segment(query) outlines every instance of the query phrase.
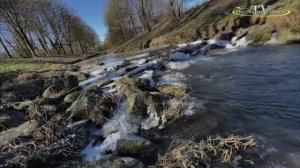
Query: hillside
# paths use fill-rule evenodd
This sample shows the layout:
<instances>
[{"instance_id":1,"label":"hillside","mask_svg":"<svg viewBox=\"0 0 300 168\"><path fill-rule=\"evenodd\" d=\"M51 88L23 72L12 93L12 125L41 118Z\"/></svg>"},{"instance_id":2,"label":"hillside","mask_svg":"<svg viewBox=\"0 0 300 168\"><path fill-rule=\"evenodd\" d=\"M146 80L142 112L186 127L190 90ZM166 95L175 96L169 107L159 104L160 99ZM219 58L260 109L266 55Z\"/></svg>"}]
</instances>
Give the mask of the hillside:
<instances>
[{"instance_id":1,"label":"hillside","mask_svg":"<svg viewBox=\"0 0 300 168\"><path fill-rule=\"evenodd\" d=\"M276 38L279 43L286 43L297 42L299 38L299 35L295 36L295 34L299 34L300 30L300 0L256 0L249 2L250 1L222 0L212 0L201 5L186 12L182 18L175 20L165 19L158 24L154 26L153 31L140 33L138 36L128 41L122 45L114 49L114 51L129 51L142 49L149 44L149 47L155 47L170 44L175 44L202 39L223 39L228 40L236 35L247 33L247 40L251 40L255 44L263 43L271 39L272 33L276 33ZM286 16L276 17L239 16L231 14L236 7L250 8L251 5L259 5L270 5L272 9L278 9L283 8L291 10L291 14Z\"/></svg>"}]
</instances>

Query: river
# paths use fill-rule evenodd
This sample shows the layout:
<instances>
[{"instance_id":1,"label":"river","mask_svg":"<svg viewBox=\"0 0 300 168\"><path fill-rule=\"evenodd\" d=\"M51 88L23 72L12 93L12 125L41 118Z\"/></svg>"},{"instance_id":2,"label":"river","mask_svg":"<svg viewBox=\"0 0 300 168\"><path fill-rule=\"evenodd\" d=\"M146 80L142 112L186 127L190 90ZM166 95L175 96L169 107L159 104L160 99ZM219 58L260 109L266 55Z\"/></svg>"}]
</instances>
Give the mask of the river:
<instances>
[{"instance_id":1,"label":"river","mask_svg":"<svg viewBox=\"0 0 300 168\"><path fill-rule=\"evenodd\" d=\"M197 61L187 68L183 70L170 73L178 76L178 80L191 87L191 96L194 102L194 109L195 115L184 121L179 122L174 126L162 130L158 133L146 133L148 137L165 137L166 141L158 141L158 143L166 142L166 147L172 138L179 137L206 137L212 134L228 135L233 134L252 135L256 138L261 149L260 157L271 167L300 167L300 45L291 45L287 46L275 46L249 47L217 56L206 57Z\"/></svg>"},{"instance_id":2,"label":"river","mask_svg":"<svg viewBox=\"0 0 300 168\"><path fill-rule=\"evenodd\" d=\"M205 138L211 135L215 135L219 134L223 136L234 134L235 135L253 135L258 142L259 155L262 162L255 165L264 164L260 167L300 167L300 45L250 47L237 49L222 54L211 56L198 56L190 60L173 64L176 70L174 69L162 72L162 76L157 84L168 83L183 83L192 89L190 94L193 106L192 110L193 114L185 119L172 124L161 130L155 129L146 131L142 131L142 135L158 146L160 155L165 152L174 138ZM121 62L124 58L117 55L107 55L107 56L96 58L80 64L86 65L103 61L105 65L99 68L88 70L92 75L91 79L81 84L84 85L90 85L104 78L97 74L110 67ZM156 154L142 160L150 164L154 163L157 156ZM120 70L108 76L114 78L120 75ZM138 59L149 57L145 53L135 57Z\"/></svg>"}]
</instances>

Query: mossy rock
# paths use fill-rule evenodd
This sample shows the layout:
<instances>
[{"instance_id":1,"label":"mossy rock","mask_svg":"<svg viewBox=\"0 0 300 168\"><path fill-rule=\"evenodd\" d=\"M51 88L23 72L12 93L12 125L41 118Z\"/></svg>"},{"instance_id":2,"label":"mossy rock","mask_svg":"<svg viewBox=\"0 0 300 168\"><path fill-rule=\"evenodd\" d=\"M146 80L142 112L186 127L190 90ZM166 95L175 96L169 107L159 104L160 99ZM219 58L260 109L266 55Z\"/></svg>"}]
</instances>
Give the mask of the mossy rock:
<instances>
[{"instance_id":1,"label":"mossy rock","mask_svg":"<svg viewBox=\"0 0 300 168\"><path fill-rule=\"evenodd\" d=\"M118 154L121 155L133 156L137 155L146 154L150 149L151 142L149 140L142 138L139 138L130 140L126 139L119 139L117 142L117 147L116 149Z\"/></svg>"},{"instance_id":2,"label":"mossy rock","mask_svg":"<svg viewBox=\"0 0 300 168\"><path fill-rule=\"evenodd\" d=\"M151 83L147 80L145 79L135 78L126 77L122 78L117 81L116 80L116 85L118 89L125 92L125 94L128 89L128 87L141 90L146 90L146 88L149 88L150 84Z\"/></svg>"},{"instance_id":3,"label":"mossy rock","mask_svg":"<svg viewBox=\"0 0 300 168\"><path fill-rule=\"evenodd\" d=\"M99 87L95 86L83 91L79 94L77 98L67 110L67 114L68 112L70 114L69 118L83 119L87 119L97 124L103 124L106 120L106 119L111 117L113 107L116 105L115 96L112 95L108 93L103 93Z\"/></svg>"},{"instance_id":4,"label":"mossy rock","mask_svg":"<svg viewBox=\"0 0 300 168\"><path fill-rule=\"evenodd\" d=\"M297 34L300 33L300 25L296 27L290 29L290 32L295 33L293 34Z\"/></svg>"},{"instance_id":5,"label":"mossy rock","mask_svg":"<svg viewBox=\"0 0 300 168\"><path fill-rule=\"evenodd\" d=\"M126 77L121 79L116 82L117 87L120 91L124 92L128 102L128 113L130 114L142 116L146 116L148 110L158 113L162 112L163 109L166 103L167 98L168 99L165 95L157 93L152 93L148 91L149 87L149 81L144 79L134 78L130 78Z\"/></svg>"},{"instance_id":6,"label":"mossy rock","mask_svg":"<svg viewBox=\"0 0 300 168\"><path fill-rule=\"evenodd\" d=\"M158 90L162 93L164 93L172 96L177 98L181 98L185 96L186 96L189 91L189 90L186 86L182 86L166 85L161 85L157 87L157 91Z\"/></svg>"},{"instance_id":7,"label":"mossy rock","mask_svg":"<svg viewBox=\"0 0 300 168\"><path fill-rule=\"evenodd\" d=\"M254 38L254 43L263 43L269 41L272 37L272 32L273 31L270 30L266 31L256 34Z\"/></svg>"},{"instance_id":8,"label":"mossy rock","mask_svg":"<svg viewBox=\"0 0 300 168\"><path fill-rule=\"evenodd\" d=\"M143 168L145 167L143 163L140 161L134 158L126 157L123 157L119 158L115 160L114 161L112 167L113 168Z\"/></svg>"}]
</instances>

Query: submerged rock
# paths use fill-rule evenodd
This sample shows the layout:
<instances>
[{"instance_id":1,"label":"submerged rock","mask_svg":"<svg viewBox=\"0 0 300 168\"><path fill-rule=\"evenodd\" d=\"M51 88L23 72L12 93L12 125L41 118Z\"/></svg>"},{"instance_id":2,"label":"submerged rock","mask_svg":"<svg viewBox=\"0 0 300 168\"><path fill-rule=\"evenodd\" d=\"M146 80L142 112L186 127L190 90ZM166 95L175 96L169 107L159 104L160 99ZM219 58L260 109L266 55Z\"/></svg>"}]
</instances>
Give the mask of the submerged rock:
<instances>
[{"instance_id":1,"label":"submerged rock","mask_svg":"<svg viewBox=\"0 0 300 168\"><path fill-rule=\"evenodd\" d=\"M151 143L150 141L144 138L135 136L137 137L135 137L131 139L120 139L117 141L116 148L118 154L121 155L127 155L131 156L143 154L147 153L149 151Z\"/></svg>"},{"instance_id":2,"label":"submerged rock","mask_svg":"<svg viewBox=\"0 0 300 168\"><path fill-rule=\"evenodd\" d=\"M111 116L112 108L116 105L115 98L113 95L105 93L102 92L101 89L95 86L87 90L84 90L78 97L75 102L72 103L71 107L67 109L67 113L71 114L70 115L69 118L89 119L90 120L98 124L100 124L104 123L105 119L110 117Z\"/></svg>"},{"instance_id":3,"label":"submerged rock","mask_svg":"<svg viewBox=\"0 0 300 168\"><path fill-rule=\"evenodd\" d=\"M128 157L123 157L119 158L115 160L114 161L112 165L112 168L143 168L145 167L143 163L140 161L134 158Z\"/></svg>"},{"instance_id":4,"label":"submerged rock","mask_svg":"<svg viewBox=\"0 0 300 168\"><path fill-rule=\"evenodd\" d=\"M186 96L189 91L189 90L186 86L182 86L166 85L162 85L155 87L162 93L164 93L170 95L174 97L179 98Z\"/></svg>"},{"instance_id":5,"label":"submerged rock","mask_svg":"<svg viewBox=\"0 0 300 168\"><path fill-rule=\"evenodd\" d=\"M31 135L34 130L38 127L40 123L36 120L30 120L32 121L28 121L17 127L9 129L2 133L0 133L0 146L8 144L11 141L21 136L27 136Z\"/></svg>"}]
</instances>

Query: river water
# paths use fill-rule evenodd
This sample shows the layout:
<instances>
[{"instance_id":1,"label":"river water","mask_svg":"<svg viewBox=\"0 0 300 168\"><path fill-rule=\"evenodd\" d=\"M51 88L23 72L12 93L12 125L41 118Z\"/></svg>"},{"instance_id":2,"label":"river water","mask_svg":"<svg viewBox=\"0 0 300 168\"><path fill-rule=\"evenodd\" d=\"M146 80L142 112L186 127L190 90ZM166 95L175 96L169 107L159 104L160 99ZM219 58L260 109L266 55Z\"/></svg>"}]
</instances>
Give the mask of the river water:
<instances>
[{"instance_id":1,"label":"river water","mask_svg":"<svg viewBox=\"0 0 300 168\"><path fill-rule=\"evenodd\" d=\"M245 135L253 135L258 141L259 147L262 148L260 155L262 159L268 162L269 167L300 167L300 45L291 45L287 46L275 46L251 47L221 55L208 57L196 62L186 69L172 73L178 75L180 81L191 87L192 91L191 96L194 102L194 109L195 115L184 121L176 123L176 126L168 128L159 132L156 136L165 137L171 139L175 137L205 137L213 134L228 135L232 134ZM149 137L155 137L150 132Z\"/></svg>"},{"instance_id":2,"label":"river water","mask_svg":"<svg viewBox=\"0 0 300 168\"><path fill-rule=\"evenodd\" d=\"M217 134L224 135L253 135L258 142L261 160L265 167L285 167L300 168L300 45L289 45L287 46L273 46L251 47L241 49L213 56L199 56L193 60L177 64L176 67L183 67L183 70L171 70L162 73L164 77L158 82L176 83L174 84L183 83L191 88L191 97L193 106L192 110L194 114L186 119L172 124L161 130L156 129L142 132L141 134L159 147L159 153L163 154L169 146L171 141L175 138L181 137L186 138L204 138L208 136ZM115 55L108 55L108 56L96 58L81 64L88 64L100 62L104 62L106 66L89 71L100 73L103 69L123 60L125 58ZM88 83L98 81L99 76L95 75ZM150 164L154 162L156 158L149 157L147 160ZM148 55L143 54L137 57L144 57ZM261 163L256 163L258 167Z\"/></svg>"}]
</instances>

